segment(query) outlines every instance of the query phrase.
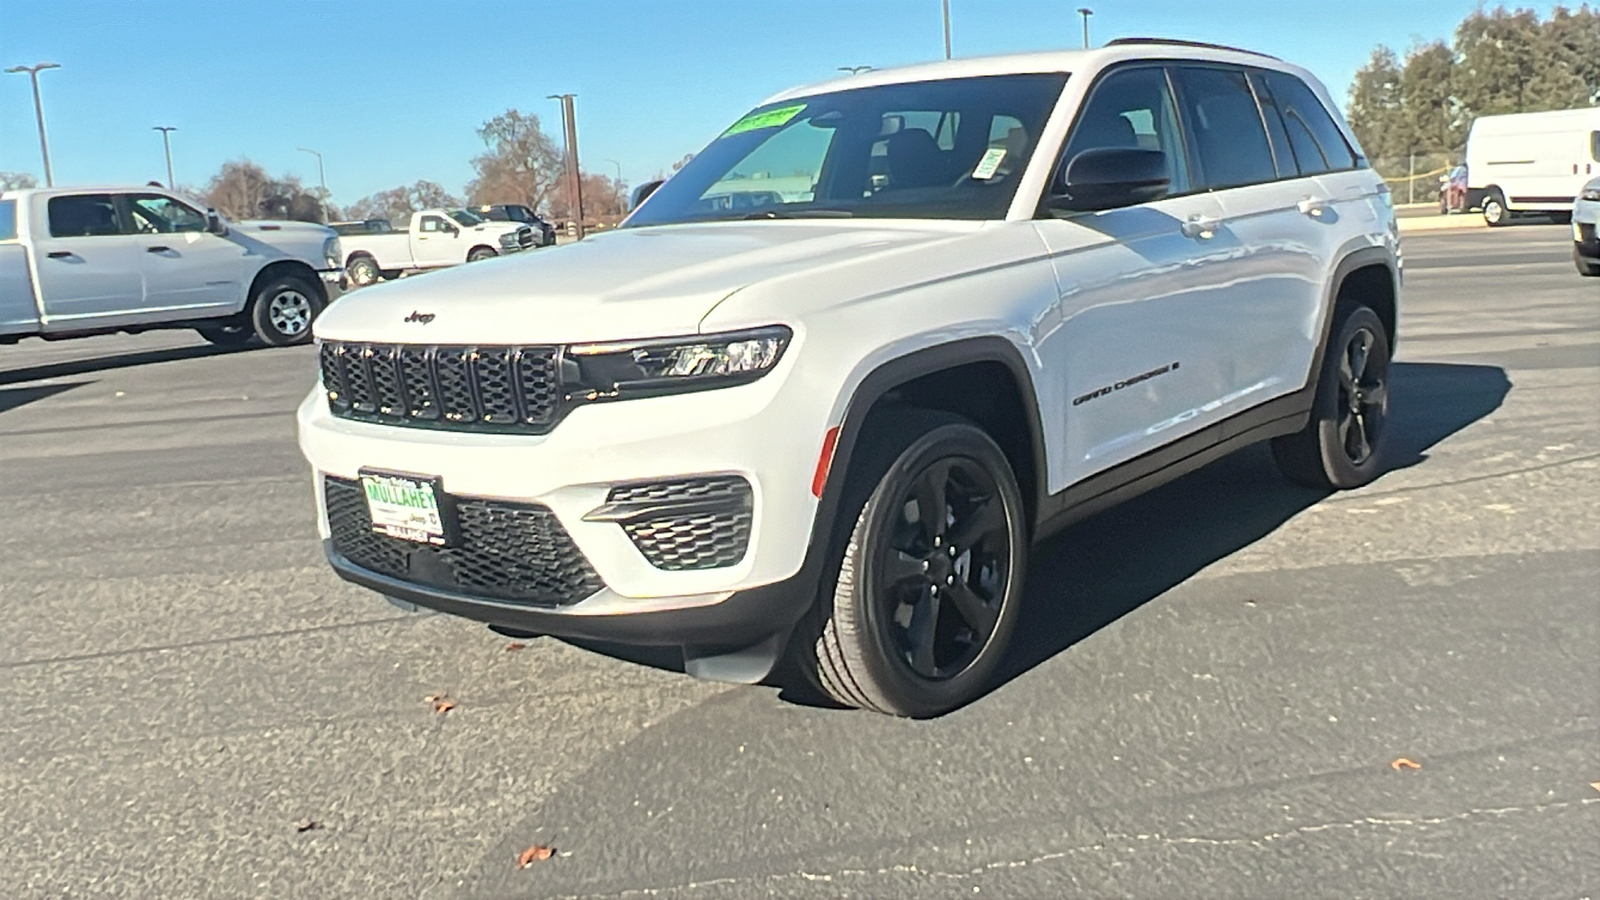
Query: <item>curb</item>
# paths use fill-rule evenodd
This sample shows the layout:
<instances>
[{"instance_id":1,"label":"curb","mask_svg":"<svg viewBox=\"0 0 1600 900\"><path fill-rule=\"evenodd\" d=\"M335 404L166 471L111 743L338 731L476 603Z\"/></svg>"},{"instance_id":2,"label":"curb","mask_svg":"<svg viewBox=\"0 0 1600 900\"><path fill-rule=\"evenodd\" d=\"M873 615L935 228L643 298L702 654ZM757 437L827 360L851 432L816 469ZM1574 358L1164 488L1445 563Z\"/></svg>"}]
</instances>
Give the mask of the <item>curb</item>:
<instances>
[{"instance_id":1,"label":"curb","mask_svg":"<svg viewBox=\"0 0 1600 900\"><path fill-rule=\"evenodd\" d=\"M1481 216L1470 214L1451 216L1401 217L1397 221L1401 233L1487 229L1487 225Z\"/></svg>"}]
</instances>

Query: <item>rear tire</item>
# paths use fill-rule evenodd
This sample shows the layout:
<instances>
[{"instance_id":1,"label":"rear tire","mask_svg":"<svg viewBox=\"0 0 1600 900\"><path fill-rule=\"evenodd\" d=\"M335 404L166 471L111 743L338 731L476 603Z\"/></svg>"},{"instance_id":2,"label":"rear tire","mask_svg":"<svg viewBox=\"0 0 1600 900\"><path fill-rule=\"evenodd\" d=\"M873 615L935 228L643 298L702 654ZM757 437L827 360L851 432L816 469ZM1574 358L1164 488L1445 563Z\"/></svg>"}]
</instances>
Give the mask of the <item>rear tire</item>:
<instances>
[{"instance_id":1,"label":"rear tire","mask_svg":"<svg viewBox=\"0 0 1600 900\"><path fill-rule=\"evenodd\" d=\"M1272 440L1273 457L1283 475L1292 482L1320 490L1354 489L1371 482L1381 473L1387 433L1390 343L1379 317L1367 306L1356 306L1335 323L1334 338L1326 349L1310 420L1302 431Z\"/></svg>"},{"instance_id":2,"label":"rear tire","mask_svg":"<svg viewBox=\"0 0 1600 900\"><path fill-rule=\"evenodd\" d=\"M841 524L850 529L835 580L792 645L793 665L838 703L893 715L922 718L944 714L975 699L985 691L1005 653L1019 614L1028 540L1021 495L1007 459L992 438L968 420L945 413L908 411L890 418L861 453L866 465L841 511ZM923 507L942 506L931 518Z\"/></svg>"},{"instance_id":3,"label":"rear tire","mask_svg":"<svg viewBox=\"0 0 1600 900\"><path fill-rule=\"evenodd\" d=\"M360 256L351 260L347 265L347 275L352 285L362 287L376 283L380 279L381 272L375 260L366 256Z\"/></svg>"},{"instance_id":4,"label":"rear tire","mask_svg":"<svg viewBox=\"0 0 1600 900\"><path fill-rule=\"evenodd\" d=\"M467 262L474 262L492 258L498 255L496 251L487 247L475 247L468 253Z\"/></svg>"},{"instance_id":5,"label":"rear tire","mask_svg":"<svg viewBox=\"0 0 1600 900\"><path fill-rule=\"evenodd\" d=\"M393 281L398 279L403 275L402 270L382 270L380 274L383 280L388 281Z\"/></svg>"},{"instance_id":6,"label":"rear tire","mask_svg":"<svg viewBox=\"0 0 1600 900\"><path fill-rule=\"evenodd\" d=\"M280 276L267 281L257 293L251 304L250 319L256 336L269 346L282 346L310 342L312 335L312 322L321 311L322 305L318 292L310 283L296 276Z\"/></svg>"},{"instance_id":7,"label":"rear tire","mask_svg":"<svg viewBox=\"0 0 1600 900\"><path fill-rule=\"evenodd\" d=\"M221 347L240 347L249 342L255 335L254 331L249 327L242 325L219 325L199 328L195 329L199 335L212 344Z\"/></svg>"}]
</instances>

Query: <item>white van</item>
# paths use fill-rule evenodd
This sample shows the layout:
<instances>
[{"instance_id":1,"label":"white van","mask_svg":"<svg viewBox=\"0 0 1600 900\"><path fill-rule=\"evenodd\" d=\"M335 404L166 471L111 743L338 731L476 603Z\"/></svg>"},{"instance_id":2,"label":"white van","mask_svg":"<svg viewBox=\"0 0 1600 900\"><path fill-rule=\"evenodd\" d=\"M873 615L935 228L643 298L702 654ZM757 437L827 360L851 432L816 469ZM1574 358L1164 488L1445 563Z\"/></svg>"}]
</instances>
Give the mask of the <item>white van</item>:
<instances>
[{"instance_id":1,"label":"white van","mask_svg":"<svg viewBox=\"0 0 1600 900\"><path fill-rule=\"evenodd\" d=\"M1573 203L1584 183L1600 172L1600 106L1581 109L1478 117L1472 125L1467 142L1468 204L1481 206L1487 225L1504 225L1519 214L1548 214L1561 219L1570 216Z\"/></svg>"}]
</instances>

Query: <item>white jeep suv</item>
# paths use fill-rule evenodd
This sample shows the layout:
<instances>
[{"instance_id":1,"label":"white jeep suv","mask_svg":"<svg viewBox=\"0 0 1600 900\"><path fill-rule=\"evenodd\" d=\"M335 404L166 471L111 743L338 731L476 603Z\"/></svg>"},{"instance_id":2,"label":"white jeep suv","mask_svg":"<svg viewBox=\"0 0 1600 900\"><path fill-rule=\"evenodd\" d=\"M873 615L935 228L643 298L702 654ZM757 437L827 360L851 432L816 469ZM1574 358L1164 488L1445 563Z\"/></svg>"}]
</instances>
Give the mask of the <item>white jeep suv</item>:
<instances>
[{"instance_id":1,"label":"white jeep suv","mask_svg":"<svg viewBox=\"0 0 1600 900\"><path fill-rule=\"evenodd\" d=\"M797 679L841 703L906 716L940 715L984 691L1017 623L1028 547L1068 523L1264 438L1290 480L1324 489L1358 487L1380 473L1400 278L1399 239L1389 195L1320 84L1304 70L1260 54L1173 41L1131 39L1096 50L961 60L872 72L776 95L733 124L633 212L623 228L557 249L377 287L345 299L317 320L322 382L299 409L300 444L316 472L327 556L340 576L401 602L487 622L504 631L681 648L690 674L739 682Z\"/></svg>"}]
</instances>

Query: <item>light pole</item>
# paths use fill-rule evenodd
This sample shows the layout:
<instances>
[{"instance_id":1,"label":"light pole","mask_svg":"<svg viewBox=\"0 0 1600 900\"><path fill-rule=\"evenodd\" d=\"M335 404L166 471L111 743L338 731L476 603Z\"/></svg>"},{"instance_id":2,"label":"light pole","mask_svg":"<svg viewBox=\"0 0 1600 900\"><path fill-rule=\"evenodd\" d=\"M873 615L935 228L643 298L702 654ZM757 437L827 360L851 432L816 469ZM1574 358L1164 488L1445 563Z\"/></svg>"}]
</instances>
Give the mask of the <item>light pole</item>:
<instances>
[{"instance_id":1,"label":"light pole","mask_svg":"<svg viewBox=\"0 0 1600 900\"><path fill-rule=\"evenodd\" d=\"M38 82L38 72L47 69L60 68L59 64L51 63L39 63L32 66L16 66L6 69L6 73L19 73L26 72L30 75L39 133L46 183L47 187L53 186L53 177Z\"/></svg>"},{"instance_id":2,"label":"light pole","mask_svg":"<svg viewBox=\"0 0 1600 900\"><path fill-rule=\"evenodd\" d=\"M1083 48L1087 50L1090 46L1089 25L1089 18L1094 14L1092 9L1085 7L1081 7L1076 11L1082 16L1083 36Z\"/></svg>"},{"instance_id":3,"label":"light pole","mask_svg":"<svg viewBox=\"0 0 1600 900\"><path fill-rule=\"evenodd\" d=\"M325 221L329 218L327 201L328 197L322 154L318 151L306 148L295 148L301 152L306 152L315 156L318 162L320 192L319 199L322 207L323 217Z\"/></svg>"},{"instance_id":4,"label":"light pole","mask_svg":"<svg viewBox=\"0 0 1600 900\"><path fill-rule=\"evenodd\" d=\"M951 51L951 27L949 7L949 0L942 0L943 28L945 59L949 60L952 56Z\"/></svg>"},{"instance_id":5,"label":"light pole","mask_svg":"<svg viewBox=\"0 0 1600 900\"><path fill-rule=\"evenodd\" d=\"M174 126L153 126L153 130L162 132L168 178L167 187L171 190L175 190L175 183L170 145L170 132L177 130Z\"/></svg>"},{"instance_id":6,"label":"light pole","mask_svg":"<svg viewBox=\"0 0 1600 900\"><path fill-rule=\"evenodd\" d=\"M873 70L873 66L863 65L861 66L843 66L837 67L838 70L853 75Z\"/></svg>"},{"instance_id":7,"label":"light pole","mask_svg":"<svg viewBox=\"0 0 1600 900\"><path fill-rule=\"evenodd\" d=\"M581 190L581 178L578 160L577 135L575 121L574 93L547 95L547 99L561 100L564 130L564 144L569 191L575 227L575 237L580 240L584 238L583 213Z\"/></svg>"}]
</instances>

